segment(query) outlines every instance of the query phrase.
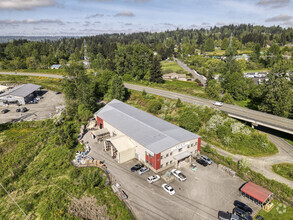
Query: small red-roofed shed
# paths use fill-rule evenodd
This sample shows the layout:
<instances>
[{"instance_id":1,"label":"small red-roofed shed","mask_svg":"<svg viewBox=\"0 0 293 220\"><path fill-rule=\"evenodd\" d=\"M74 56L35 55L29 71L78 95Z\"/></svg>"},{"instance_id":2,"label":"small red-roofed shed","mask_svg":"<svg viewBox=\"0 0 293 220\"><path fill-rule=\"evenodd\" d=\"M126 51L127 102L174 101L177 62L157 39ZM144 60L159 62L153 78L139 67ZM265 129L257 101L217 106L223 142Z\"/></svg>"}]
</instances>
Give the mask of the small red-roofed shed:
<instances>
[{"instance_id":1,"label":"small red-roofed shed","mask_svg":"<svg viewBox=\"0 0 293 220\"><path fill-rule=\"evenodd\" d=\"M264 205L270 201L272 199L273 193L266 189L262 187L251 182L249 182L245 184L240 190L244 196L248 197L254 201L259 204Z\"/></svg>"}]
</instances>

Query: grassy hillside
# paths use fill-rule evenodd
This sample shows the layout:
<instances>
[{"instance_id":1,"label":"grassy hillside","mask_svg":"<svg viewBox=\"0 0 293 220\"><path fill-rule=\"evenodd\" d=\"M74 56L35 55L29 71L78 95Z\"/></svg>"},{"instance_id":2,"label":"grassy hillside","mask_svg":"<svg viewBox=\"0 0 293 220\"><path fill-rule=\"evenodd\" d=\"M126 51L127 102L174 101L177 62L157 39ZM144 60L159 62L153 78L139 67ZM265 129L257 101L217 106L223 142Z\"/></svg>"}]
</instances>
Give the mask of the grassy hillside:
<instances>
[{"instance_id":1,"label":"grassy hillside","mask_svg":"<svg viewBox=\"0 0 293 220\"><path fill-rule=\"evenodd\" d=\"M292 181L293 181L293 163L279 163L281 164L276 164L272 166L274 172Z\"/></svg>"},{"instance_id":2,"label":"grassy hillside","mask_svg":"<svg viewBox=\"0 0 293 220\"><path fill-rule=\"evenodd\" d=\"M50 90L57 91L62 91L62 79L57 79L44 77L34 76L29 76L11 75L0 75L0 84L2 85L6 83L32 83L40 85L45 88Z\"/></svg>"},{"instance_id":3,"label":"grassy hillside","mask_svg":"<svg viewBox=\"0 0 293 220\"><path fill-rule=\"evenodd\" d=\"M75 168L70 161L76 150L81 150L82 148L77 142L77 133L80 124L76 121L65 120L62 125L55 126L52 119L40 122L27 122L11 124L4 124L0 125L0 182L7 190L28 216L32 219L78 219L77 216L84 218L98 214L102 217L108 216L114 219L131 219L130 215L122 202L115 196L107 182L107 178L103 171L97 168ZM0 186L0 219L24 219L24 215L14 203L4 190ZM82 216L82 212L87 213ZM85 201L89 201L85 205Z\"/></svg>"}]
</instances>

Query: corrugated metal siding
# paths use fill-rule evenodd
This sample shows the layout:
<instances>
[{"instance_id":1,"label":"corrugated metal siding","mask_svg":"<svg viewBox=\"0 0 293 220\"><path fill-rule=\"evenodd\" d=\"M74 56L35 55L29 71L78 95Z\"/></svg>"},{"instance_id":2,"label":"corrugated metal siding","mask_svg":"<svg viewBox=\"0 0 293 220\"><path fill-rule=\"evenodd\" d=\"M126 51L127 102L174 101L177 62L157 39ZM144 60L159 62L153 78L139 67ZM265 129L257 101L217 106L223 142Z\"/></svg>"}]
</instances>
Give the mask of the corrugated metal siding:
<instances>
[{"instance_id":1,"label":"corrugated metal siding","mask_svg":"<svg viewBox=\"0 0 293 220\"><path fill-rule=\"evenodd\" d=\"M119 155L119 161L117 162L122 163L123 163L133 159L135 158L135 148L132 148L118 153Z\"/></svg>"}]
</instances>

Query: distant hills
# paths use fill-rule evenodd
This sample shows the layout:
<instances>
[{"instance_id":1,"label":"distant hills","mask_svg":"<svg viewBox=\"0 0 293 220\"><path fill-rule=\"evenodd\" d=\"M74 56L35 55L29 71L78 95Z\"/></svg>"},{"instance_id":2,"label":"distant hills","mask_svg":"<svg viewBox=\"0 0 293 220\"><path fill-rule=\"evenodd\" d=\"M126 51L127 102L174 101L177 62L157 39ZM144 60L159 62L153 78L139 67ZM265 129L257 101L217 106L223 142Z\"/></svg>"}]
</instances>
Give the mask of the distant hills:
<instances>
[{"instance_id":1,"label":"distant hills","mask_svg":"<svg viewBox=\"0 0 293 220\"><path fill-rule=\"evenodd\" d=\"M81 36L0 36L0 43L4 43L13 40L25 39L31 41L38 41L49 40L54 41L59 40L63 38L77 38Z\"/></svg>"}]
</instances>

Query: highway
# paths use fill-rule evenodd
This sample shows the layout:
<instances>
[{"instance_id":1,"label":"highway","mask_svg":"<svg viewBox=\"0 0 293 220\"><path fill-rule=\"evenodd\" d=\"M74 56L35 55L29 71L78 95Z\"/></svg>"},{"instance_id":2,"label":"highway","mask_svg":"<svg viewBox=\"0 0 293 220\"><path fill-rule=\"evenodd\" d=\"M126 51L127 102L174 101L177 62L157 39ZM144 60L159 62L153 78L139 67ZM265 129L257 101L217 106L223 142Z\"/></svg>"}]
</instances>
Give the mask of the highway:
<instances>
[{"instance_id":1,"label":"highway","mask_svg":"<svg viewBox=\"0 0 293 220\"><path fill-rule=\"evenodd\" d=\"M255 126L259 125L281 131L286 133L293 134L293 120L269 114L262 112L240 107L235 105L225 104L221 107L217 107L212 104L216 101L196 97L188 95L177 93L159 89L125 83L124 82L125 87L129 89L140 91L144 90L148 93L165 97L173 99L180 99L185 102L196 104L203 105L211 107L216 108L225 112L231 117L249 122Z\"/></svg>"},{"instance_id":2,"label":"highway","mask_svg":"<svg viewBox=\"0 0 293 220\"><path fill-rule=\"evenodd\" d=\"M183 94L168 91L160 89L150 88L151 87L142 86L126 83L124 83L125 87L129 89L140 91L144 90L148 93L165 97L173 99L178 99L179 97L182 101L195 104L203 105L211 107L216 108L225 112L231 117L252 123L255 126L259 125L270 128L287 133L293 135L293 120L273 115L262 112L240 107L235 105L225 104L221 107L217 107L213 105L214 100L205 99ZM18 73L16 74L12 72L0 72L0 74L11 75L39 76L43 77L58 78L63 78L63 75L59 75L36 73Z\"/></svg>"}]
</instances>

